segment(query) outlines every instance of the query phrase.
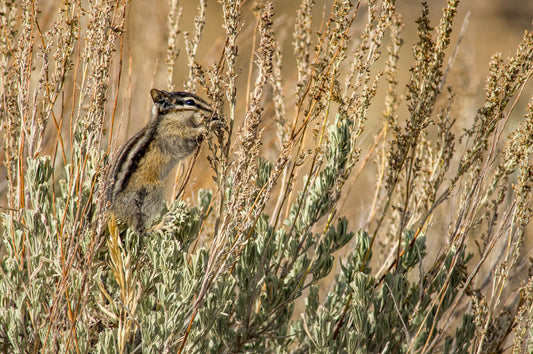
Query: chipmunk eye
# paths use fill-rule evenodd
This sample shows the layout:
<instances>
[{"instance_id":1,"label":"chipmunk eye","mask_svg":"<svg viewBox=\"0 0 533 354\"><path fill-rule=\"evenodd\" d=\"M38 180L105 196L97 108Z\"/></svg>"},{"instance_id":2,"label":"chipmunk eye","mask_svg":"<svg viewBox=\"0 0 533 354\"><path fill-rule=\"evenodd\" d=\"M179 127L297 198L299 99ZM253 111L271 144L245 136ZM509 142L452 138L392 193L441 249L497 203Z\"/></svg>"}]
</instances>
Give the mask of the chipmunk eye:
<instances>
[{"instance_id":1,"label":"chipmunk eye","mask_svg":"<svg viewBox=\"0 0 533 354\"><path fill-rule=\"evenodd\" d=\"M196 104L194 100L190 99L189 99L185 101L185 105L191 106L195 106Z\"/></svg>"}]
</instances>

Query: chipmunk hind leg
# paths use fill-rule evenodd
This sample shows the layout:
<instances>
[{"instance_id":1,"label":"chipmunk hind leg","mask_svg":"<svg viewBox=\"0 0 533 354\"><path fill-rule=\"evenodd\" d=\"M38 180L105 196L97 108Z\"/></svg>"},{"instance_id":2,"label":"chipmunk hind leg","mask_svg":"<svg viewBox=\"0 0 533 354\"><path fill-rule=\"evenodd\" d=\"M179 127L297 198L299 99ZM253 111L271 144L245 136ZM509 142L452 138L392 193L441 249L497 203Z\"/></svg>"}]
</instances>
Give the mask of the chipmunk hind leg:
<instances>
[{"instance_id":1,"label":"chipmunk hind leg","mask_svg":"<svg viewBox=\"0 0 533 354\"><path fill-rule=\"evenodd\" d=\"M165 202L163 188L161 184L149 184L137 188L133 190L128 190L123 193L115 204L120 207L115 212L120 219L125 221L136 233L142 236L147 235L146 230L162 210Z\"/></svg>"}]
</instances>

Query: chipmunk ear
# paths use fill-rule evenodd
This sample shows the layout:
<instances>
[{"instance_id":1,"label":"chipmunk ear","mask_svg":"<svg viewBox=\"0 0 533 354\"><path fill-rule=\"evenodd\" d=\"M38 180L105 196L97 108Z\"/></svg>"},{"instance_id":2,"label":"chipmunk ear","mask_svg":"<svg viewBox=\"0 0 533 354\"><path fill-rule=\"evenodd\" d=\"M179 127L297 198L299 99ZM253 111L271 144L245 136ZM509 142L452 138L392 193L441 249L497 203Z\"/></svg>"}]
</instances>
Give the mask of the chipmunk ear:
<instances>
[{"instance_id":1,"label":"chipmunk ear","mask_svg":"<svg viewBox=\"0 0 533 354\"><path fill-rule=\"evenodd\" d=\"M152 109L152 119L156 117L159 113L164 111L170 104L170 98L168 92L161 90L155 89L151 89L150 92L154 105Z\"/></svg>"},{"instance_id":2,"label":"chipmunk ear","mask_svg":"<svg viewBox=\"0 0 533 354\"><path fill-rule=\"evenodd\" d=\"M166 102L168 101L169 96L167 92L162 90L155 89L151 89L150 92L150 94L155 105L162 105Z\"/></svg>"}]
</instances>

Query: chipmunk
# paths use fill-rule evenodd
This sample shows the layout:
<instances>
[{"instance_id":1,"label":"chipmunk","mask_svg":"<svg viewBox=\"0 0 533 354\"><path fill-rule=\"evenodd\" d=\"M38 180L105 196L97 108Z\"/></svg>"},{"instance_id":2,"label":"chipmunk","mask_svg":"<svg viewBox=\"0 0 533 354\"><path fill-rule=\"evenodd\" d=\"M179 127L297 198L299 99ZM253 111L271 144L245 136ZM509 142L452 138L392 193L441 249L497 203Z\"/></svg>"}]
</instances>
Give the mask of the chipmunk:
<instances>
[{"instance_id":1,"label":"chipmunk","mask_svg":"<svg viewBox=\"0 0 533 354\"><path fill-rule=\"evenodd\" d=\"M110 205L109 210L118 219L124 222L140 235L146 235L146 231L153 221L161 212L165 204L164 190L162 181L179 160L185 158L194 152L207 134L209 130L221 128L222 124L213 113L212 107L201 98L193 94L185 92L167 92L162 90L152 89L150 93L153 101L153 107L150 121L122 147L108 172L106 180L106 200Z\"/></svg>"}]
</instances>

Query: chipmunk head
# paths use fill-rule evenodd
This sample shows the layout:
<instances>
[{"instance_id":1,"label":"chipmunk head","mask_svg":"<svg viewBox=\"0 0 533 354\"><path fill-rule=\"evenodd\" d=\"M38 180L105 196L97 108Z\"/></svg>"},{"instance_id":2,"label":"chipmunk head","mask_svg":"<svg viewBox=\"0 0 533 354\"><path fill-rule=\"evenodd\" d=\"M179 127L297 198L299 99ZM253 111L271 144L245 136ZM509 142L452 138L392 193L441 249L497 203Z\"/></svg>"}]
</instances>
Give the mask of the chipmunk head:
<instances>
[{"instance_id":1,"label":"chipmunk head","mask_svg":"<svg viewBox=\"0 0 533 354\"><path fill-rule=\"evenodd\" d=\"M150 92L154 105L152 113L152 119L159 119L164 118L174 120L178 123L186 125L191 128L198 128L203 125L212 129L217 128L221 125L212 108L208 103L196 95L188 92L168 92L163 90L153 89Z\"/></svg>"}]
</instances>

